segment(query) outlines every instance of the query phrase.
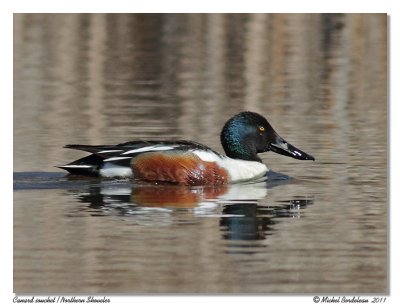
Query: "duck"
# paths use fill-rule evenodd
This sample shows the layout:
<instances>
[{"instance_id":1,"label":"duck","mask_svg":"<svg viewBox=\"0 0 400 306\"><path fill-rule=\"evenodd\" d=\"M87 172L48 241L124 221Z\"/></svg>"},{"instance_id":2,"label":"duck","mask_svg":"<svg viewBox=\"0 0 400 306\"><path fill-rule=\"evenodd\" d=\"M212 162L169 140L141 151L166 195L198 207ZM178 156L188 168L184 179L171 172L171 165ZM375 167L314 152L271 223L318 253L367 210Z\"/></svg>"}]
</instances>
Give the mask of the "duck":
<instances>
[{"instance_id":1,"label":"duck","mask_svg":"<svg viewBox=\"0 0 400 306\"><path fill-rule=\"evenodd\" d=\"M221 154L207 146L194 141L180 140L139 140L122 143L115 145L90 145L70 144L63 146L66 148L85 151L91 154L67 164L58 167L69 172L70 175L127 178L149 182L196 186L207 185L222 185L252 181L267 176L268 168L257 154L270 151L300 160L316 160L313 156L304 152L290 144L277 134L265 117L255 112L245 111L232 116L225 124L220 134L220 140L226 155Z\"/></svg>"}]
</instances>

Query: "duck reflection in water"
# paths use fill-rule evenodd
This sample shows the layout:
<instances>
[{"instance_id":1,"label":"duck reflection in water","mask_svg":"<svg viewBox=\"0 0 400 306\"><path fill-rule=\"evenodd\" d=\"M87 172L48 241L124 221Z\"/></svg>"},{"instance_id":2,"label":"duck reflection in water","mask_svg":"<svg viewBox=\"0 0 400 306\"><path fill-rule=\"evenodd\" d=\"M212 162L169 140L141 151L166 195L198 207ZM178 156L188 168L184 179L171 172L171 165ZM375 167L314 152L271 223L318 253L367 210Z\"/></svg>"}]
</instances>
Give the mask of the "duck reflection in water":
<instances>
[{"instance_id":1,"label":"duck reflection in water","mask_svg":"<svg viewBox=\"0 0 400 306\"><path fill-rule=\"evenodd\" d=\"M300 217L300 211L313 203L313 199L303 198L296 198L281 203L270 206L262 206L258 203L250 202L242 202L234 204L224 205L220 225L223 232L223 237L228 240L263 240L267 238L267 236L272 234L274 230L273 225L280 222L278 218L289 218Z\"/></svg>"},{"instance_id":2,"label":"duck reflection in water","mask_svg":"<svg viewBox=\"0 0 400 306\"><path fill-rule=\"evenodd\" d=\"M257 183L223 185L191 186L170 184L168 183L148 183L141 181L119 180L88 180L86 185L80 185L86 189L72 192L76 192L79 199L84 202L91 203L92 208L118 203L130 204L134 207L148 207L177 209L182 208L195 209L201 205L207 203L216 205L221 203L221 201L257 200L264 199L267 195L267 186L265 181L261 181ZM70 180L78 180L82 182L81 178L67 178Z\"/></svg>"},{"instance_id":3,"label":"duck reflection in water","mask_svg":"<svg viewBox=\"0 0 400 306\"><path fill-rule=\"evenodd\" d=\"M188 186L164 184L145 184L141 183L133 184L127 181L114 182L101 181L94 184L88 184L85 191L74 192L80 201L89 204L89 208L92 213L94 208L97 212L95 214L128 216L150 214L161 210L168 213L167 218L184 209L191 211L195 215L220 215L220 228L223 238L229 240L262 240L274 232L273 225L277 223L279 218L300 217L300 210L313 203L313 199L301 198L292 199L266 207L264 199L262 206L259 201L266 198L268 189L265 182L246 184L236 184L232 185L192 187ZM160 220L156 218L153 225L157 226Z\"/></svg>"}]
</instances>

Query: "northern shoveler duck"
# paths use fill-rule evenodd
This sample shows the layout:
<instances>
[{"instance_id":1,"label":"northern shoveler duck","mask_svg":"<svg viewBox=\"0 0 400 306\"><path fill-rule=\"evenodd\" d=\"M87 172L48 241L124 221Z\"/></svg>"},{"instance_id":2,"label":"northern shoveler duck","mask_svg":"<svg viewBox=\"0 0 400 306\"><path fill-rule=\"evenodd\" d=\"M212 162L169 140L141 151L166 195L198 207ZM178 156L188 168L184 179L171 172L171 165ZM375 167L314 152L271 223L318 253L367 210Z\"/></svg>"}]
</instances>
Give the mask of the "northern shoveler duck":
<instances>
[{"instance_id":1,"label":"northern shoveler duck","mask_svg":"<svg viewBox=\"0 0 400 306\"><path fill-rule=\"evenodd\" d=\"M69 148L86 151L92 154L63 166L58 167L76 175L83 175L109 177L131 177L141 180L157 182L165 182L188 185L219 185L254 180L262 177L267 173L268 169L257 154L264 152L271 151L300 160L315 160L314 157L294 147L278 135L264 117L254 112L241 112L228 120L225 124L220 135L221 142L226 156L220 154L208 147L199 143L190 141L135 141L123 143L116 145L80 145L76 144L66 145L65 148Z\"/></svg>"}]
</instances>

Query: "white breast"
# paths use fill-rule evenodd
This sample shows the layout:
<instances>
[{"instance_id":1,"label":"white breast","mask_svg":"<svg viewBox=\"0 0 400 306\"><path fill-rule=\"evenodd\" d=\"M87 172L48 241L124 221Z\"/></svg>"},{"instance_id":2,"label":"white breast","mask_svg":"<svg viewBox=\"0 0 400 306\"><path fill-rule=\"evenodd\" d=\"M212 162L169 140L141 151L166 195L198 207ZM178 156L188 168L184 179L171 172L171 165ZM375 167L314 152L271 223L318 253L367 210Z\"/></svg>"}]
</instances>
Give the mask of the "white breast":
<instances>
[{"instance_id":1,"label":"white breast","mask_svg":"<svg viewBox=\"0 0 400 306\"><path fill-rule=\"evenodd\" d=\"M262 163L254 161L239 160L230 158L225 156L221 157L213 152L209 151L194 150L193 153L198 156L202 160L211 162L215 162L221 167L225 169L228 173L229 177L229 181L232 183L242 182L252 180L259 178L263 176L267 173L268 169L266 165Z\"/></svg>"},{"instance_id":2,"label":"white breast","mask_svg":"<svg viewBox=\"0 0 400 306\"><path fill-rule=\"evenodd\" d=\"M268 169L266 165L262 163L254 161L237 160L227 157L221 158L221 162L216 163L227 170L230 178L230 182L234 183L247 181L252 180L259 178L263 176L267 173Z\"/></svg>"}]
</instances>

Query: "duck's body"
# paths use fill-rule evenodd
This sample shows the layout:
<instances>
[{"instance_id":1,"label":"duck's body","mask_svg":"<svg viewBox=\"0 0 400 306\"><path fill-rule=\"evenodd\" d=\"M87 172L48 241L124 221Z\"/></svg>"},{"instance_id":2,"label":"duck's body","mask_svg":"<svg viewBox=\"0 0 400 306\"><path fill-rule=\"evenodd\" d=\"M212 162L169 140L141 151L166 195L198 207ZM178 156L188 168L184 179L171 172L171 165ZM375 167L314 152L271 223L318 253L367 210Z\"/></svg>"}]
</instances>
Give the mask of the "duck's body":
<instances>
[{"instance_id":1,"label":"duck's body","mask_svg":"<svg viewBox=\"0 0 400 306\"><path fill-rule=\"evenodd\" d=\"M109 177L131 177L148 181L161 181L189 185L217 185L250 180L264 175L268 170L265 164L256 161L236 160L219 154L208 147L195 142L183 141L135 141L112 146L67 145L66 147L90 152L93 154L61 167L73 174Z\"/></svg>"},{"instance_id":2,"label":"duck's body","mask_svg":"<svg viewBox=\"0 0 400 306\"><path fill-rule=\"evenodd\" d=\"M196 142L184 141L136 141L113 145L69 145L65 147L90 152L92 154L61 167L72 174L109 177L131 177L146 181L165 182L188 185L219 185L253 180L264 176L269 169L256 154L270 150L299 159L314 159L313 157L293 147L276 134L265 118L255 113L249 112L242 112L230 119L225 125L221 133L221 141L227 156L221 155L210 148Z\"/></svg>"}]
</instances>

